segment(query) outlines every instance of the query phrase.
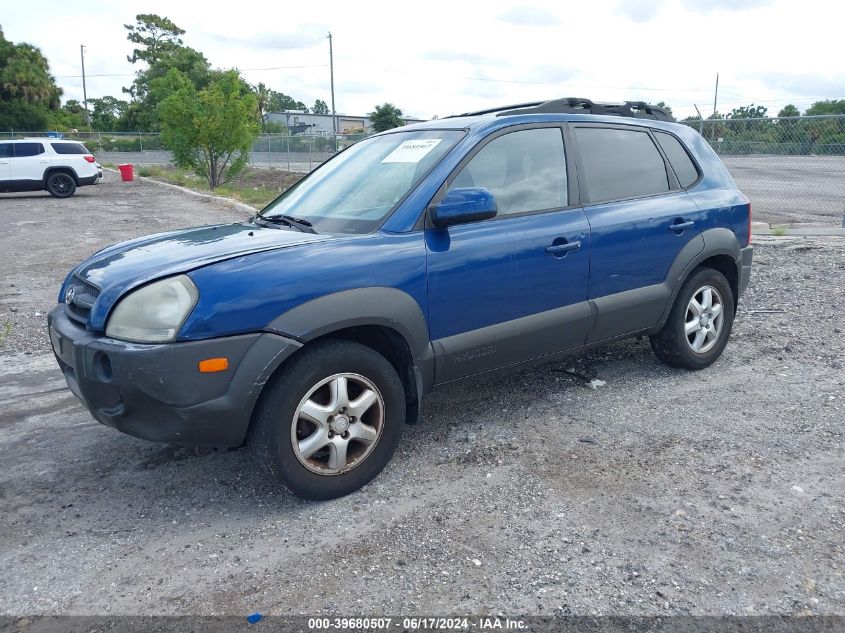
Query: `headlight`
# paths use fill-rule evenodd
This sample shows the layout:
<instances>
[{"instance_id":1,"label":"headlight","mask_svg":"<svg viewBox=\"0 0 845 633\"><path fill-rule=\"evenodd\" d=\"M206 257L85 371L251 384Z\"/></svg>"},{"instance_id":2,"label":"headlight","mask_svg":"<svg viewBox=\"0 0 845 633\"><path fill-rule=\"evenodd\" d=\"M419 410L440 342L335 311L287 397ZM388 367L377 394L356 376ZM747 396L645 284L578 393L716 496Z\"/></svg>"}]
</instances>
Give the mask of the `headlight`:
<instances>
[{"instance_id":1,"label":"headlight","mask_svg":"<svg viewBox=\"0 0 845 633\"><path fill-rule=\"evenodd\" d=\"M193 282L185 275L179 275L147 285L129 294L120 301L109 318L106 329L106 335L118 339L137 342L166 342L174 340L182 324L198 300L198 291Z\"/></svg>"}]
</instances>

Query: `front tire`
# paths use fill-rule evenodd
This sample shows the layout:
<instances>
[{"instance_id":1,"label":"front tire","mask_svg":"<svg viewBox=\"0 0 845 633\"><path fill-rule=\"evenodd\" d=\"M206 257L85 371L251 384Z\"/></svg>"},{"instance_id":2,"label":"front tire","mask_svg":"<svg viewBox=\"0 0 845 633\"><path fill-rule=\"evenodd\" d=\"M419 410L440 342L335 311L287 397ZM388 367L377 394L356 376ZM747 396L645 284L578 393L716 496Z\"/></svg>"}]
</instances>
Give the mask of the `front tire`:
<instances>
[{"instance_id":1,"label":"front tire","mask_svg":"<svg viewBox=\"0 0 845 633\"><path fill-rule=\"evenodd\" d=\"M299 352L267 385L257 405L247 442L260 465L294 494L308 499L325 500L344 496L360 488L378 475L392 457L401 436L405 421L405 395L400 379L393 367L385 358L370 348L351 341L329 340Z\"/></svg>"},{"instance_id":2,"label":"front tire","mask_svg":"<svg viewBox=\"0 0 845 633\"><path fill-rule=\"evenodd\" d=\"M664 327L658 334L650 337L652 349L660 360L673 367L698 370L708 367L716 361L725 349L731 333L735 310L735 299L730 285L722 272L709 268L701 268L693 273L683 284Z\"/></svg>"},{"instance_id":3,"label":"front tire","mask_svg":"<svg viewBox=\"0 0 845 633\"><path fill-rule=\"evenodd\" d=\"M47 178L45 185L46 190L53 196L59 198L66 198L71 196L75 193L76 187L76 183L72 175L65 172L55 172L50 174Z\"/></svg>"}]
</instances>

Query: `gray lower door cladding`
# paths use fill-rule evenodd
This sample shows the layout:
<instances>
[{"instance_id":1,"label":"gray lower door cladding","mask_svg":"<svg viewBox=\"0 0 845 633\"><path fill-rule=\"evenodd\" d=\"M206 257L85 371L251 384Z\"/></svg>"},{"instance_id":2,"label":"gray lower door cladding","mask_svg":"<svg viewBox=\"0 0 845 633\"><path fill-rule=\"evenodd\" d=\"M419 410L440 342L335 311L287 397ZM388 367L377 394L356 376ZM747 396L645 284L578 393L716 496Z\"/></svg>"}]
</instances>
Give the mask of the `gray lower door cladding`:
<instances>
[{"instance_id":1,"label":"gray lower door cladding","mask_svg":"<svg viewBox=\"0 0 845 633\"><path fill-rule=\"evenodd\" d=\"M650 328L658 323L672 294L672 287L664 283L634 289L597 298L592 300L596 310L596 319L594 327L590 331L586 343L591 343L615 337L630 332L641 331Z\"/></svg>"},{"instance_id":2,"label":"gray lower door cladding","mask_svg":"<svg viewBox=\"0 0 845 633\"><path fill-rule=\"evenodd\" d=\"M593 319L589 302L575 304L466 332L434 341L435 363L435 383L442 383L545 356L583 345Z\"/></svg>"}]
</instances>

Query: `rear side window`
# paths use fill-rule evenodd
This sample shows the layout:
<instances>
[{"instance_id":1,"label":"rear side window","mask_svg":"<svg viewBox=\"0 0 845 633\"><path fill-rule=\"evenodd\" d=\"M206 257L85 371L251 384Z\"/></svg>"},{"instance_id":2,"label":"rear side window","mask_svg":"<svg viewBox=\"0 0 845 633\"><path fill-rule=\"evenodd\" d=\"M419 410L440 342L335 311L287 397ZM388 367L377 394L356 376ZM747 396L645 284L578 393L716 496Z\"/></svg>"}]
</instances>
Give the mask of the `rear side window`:
<instances>
[{"instance_id":1,"label":"rear side window","mask_svg":"<svg viewBox=\"0 0 845 633\"><path fill-rule=\"evenodd\" d=\"M471 187L485 187L496 197L499 216L503 215L560 208L568 205L567 179L562 135L560 128L541 128L511 132L493 140L481 149L463 168L448 189Z\"/></svg>"},{"instance_id":2,"label":"rear side window","mask_svg":"<svg viewBox=\"0 0 845 633\"><path fill-rule=\"evenodd\" d=\"M0 143L0 158L10 157L13 155L12 148L12 143Z\"/></svg>"},{"instance_id":3,"label":"rear side window","mask_svg":"<svg viewBox=\"0 0 845 633\"><path fill-rule=\"evenodd\" d=\"M689 154L678 139L669 134L655 131L655 137L666 155L678 179L679 183L682 188L686 188L693 184L698 178L699 174Z\"/></svg>"},{"instance_id":4,"label":"rear side window","mask_svg":"<svg viewBox=\"0 0 845 633\"><path fill-rule=\"evenodd\" d=\"M44 153L44 146L40 143L17 143L13 144L15 157L24 157L35 156Z\"/></svg>"},{"instance_id":5,"label":"rear side window","mask_svg":"<svg viewBox=\"0 0 845 633\"><path fill-rule=\"evenodd\" d=\"M591 203L657 194L670 191L664 160L649 135L644 131L591 127L576 127L575 132L579 145L584 173L584 179Z\"/></svg>"},{"instance_id":6,"label":"rear side window","mask_svg":"<svg viewBox=\"0 0 845 633\"><path fill-rule=\"evenodd\" d=\"M90 152L80 143L51 143L52 149L58 154L68 155L73 154L81 155L90 154Z\"/></svg>"}]
</instances>

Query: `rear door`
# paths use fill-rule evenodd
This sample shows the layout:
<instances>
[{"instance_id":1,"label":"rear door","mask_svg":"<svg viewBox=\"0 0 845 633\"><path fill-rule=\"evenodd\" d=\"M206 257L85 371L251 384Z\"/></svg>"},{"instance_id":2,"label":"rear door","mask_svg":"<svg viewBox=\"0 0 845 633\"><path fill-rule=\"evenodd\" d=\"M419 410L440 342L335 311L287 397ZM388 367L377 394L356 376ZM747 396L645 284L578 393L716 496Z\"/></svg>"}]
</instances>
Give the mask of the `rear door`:
<instances>
[{"instance_id":1,"label":"rear door","mask_svg":"<svg viewBox=\"0 0 845 633\"><path fill-rule=\"evenodd\" d=\"M644 329L658 323L674 285L667 280L672 264L684 248L699 252L703 249L698 208L678 183L677 178L649 129L633 126L616 126L596 124L574 124L572 128L577 145L579 183L585 212L591 228L591 243L589 297L597 309L596 322L587 340L591 342Z\"/></svg>"},{"instance_id":2,"label":"rear door","mask_svg":"<svg viewBox=\"0 0 845 633\"><path fill-rule=\"evenodd\" d=\"M10 179L10 160L12 156L12 143L0 143L0 182L5 181Z\"/></svg>"},{"instance_id":3,"label":"rear door","mask_svg":"<svg viewBox=\"0 0 845 633\"><path fill-rule=\"evenodd\" d=\"M10 179L18 181L41 181L45 171L51 162L42 142L20 142L12 144L14 153L10 161Z\"/></svg>"}]
</instances>

